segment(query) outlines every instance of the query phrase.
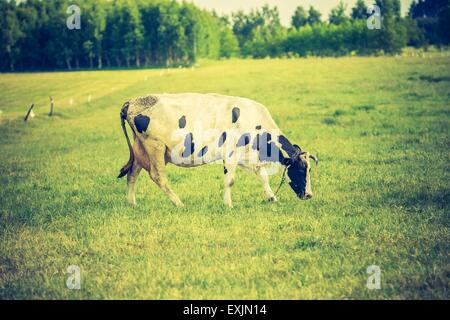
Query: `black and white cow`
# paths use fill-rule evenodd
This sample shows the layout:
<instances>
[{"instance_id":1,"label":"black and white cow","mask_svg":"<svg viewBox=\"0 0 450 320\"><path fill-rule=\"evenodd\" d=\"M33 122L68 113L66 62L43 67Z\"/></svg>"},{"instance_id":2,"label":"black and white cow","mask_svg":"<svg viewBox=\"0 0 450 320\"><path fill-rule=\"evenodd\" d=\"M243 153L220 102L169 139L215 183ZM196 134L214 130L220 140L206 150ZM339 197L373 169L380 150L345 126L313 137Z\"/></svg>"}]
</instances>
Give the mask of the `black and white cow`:
<instances>
[{"instance_id":1,"label":"black and white cow","mask_svg":"<svg viewBox=\"0 0 450 320\"><path fill-rule=\"evenodd\" d=\"M152 180L159 186L176 206L184 205L168 184L165 169L168 162L182 167L190 167L219 162L224 165L224 204L232 207L231 190L235 180L235 172L238 165L251 170L260 178L268 200L276 203L277 200L269 184L267 165L276 163L286 167L291 187L299 199L310 199L312 195L310 173L310 158L317 162L317 158L304 151L298 146L292 144L280 131L266 108L257 102L243 98L212 94L184 93L186 94L155 94L134 99L125 103L121 111L121 122L130 152L129 162L120 170L119 179L127 174L128 186L128 201L135 205L135 182L142 168L148 171ZM134 147L130 142L125 125L125 119L131 127L134 135Z\"/></svg>"}]
</instances>

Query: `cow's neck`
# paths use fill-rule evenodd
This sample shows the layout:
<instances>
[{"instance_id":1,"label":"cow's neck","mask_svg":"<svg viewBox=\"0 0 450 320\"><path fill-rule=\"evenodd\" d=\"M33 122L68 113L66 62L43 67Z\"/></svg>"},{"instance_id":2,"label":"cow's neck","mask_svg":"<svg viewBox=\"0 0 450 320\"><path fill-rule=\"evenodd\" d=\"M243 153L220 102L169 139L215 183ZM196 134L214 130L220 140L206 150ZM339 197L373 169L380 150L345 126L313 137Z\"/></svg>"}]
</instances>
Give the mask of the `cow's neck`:
<instances>
[{"instance_id":1,"label":"cow's neck","mask_svg":"<svg viewBox=\"0 0 450 320\"><path fill-rule=\"evenodd\" d=\"M293 144L288 140L288 138L283 135L279 135L277 141L278 139L279 145L280 143L281 150L283 150L286 155L285 157L281 151L280 154L280 163L285 166L289 165L292 161L287 161L293 158L297 151Z\"/></svg>"}]
</instances>

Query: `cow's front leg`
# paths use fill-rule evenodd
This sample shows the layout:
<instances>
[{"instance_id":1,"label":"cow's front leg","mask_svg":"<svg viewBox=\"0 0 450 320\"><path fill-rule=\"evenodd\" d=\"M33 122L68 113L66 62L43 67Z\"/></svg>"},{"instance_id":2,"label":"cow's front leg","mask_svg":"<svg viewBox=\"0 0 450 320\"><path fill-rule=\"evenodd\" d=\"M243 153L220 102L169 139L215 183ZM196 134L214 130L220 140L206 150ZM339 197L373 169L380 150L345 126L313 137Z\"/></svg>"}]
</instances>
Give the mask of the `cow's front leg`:
<instances>
[{"instance_id":1,"label":"cow's front leg","mask_svg":"<svg viewBox=\"0 0 450 320\"><path fill-rule=\"evenodd\" d=\"M144 147L147 154L149 158L150 168L149 173L151 178L164 193L165 193L175 206L180 207L184 206L179 198L173 191L170 187L166 176L166 172L165 151L166 147L162 144L156 144L144 143Z\"/></svg>"},{"instance_id":2,"label":"cow's front leg","mask_svg":"<svg viewBox=\"0 0 450 320\"><path fill-rule=\"evenodd\" d=\"M277 199L270 186L269 181L269 177L267 171L264 167L261 167L257 166L254 171L260 180L263 186L268 201L273 202L277 202Z\"/></svg>"},{"instance_id":3,"label":"cow's front leg","mask_svg":"<svg viewBox=\"0 0 450 320\"><path fill-rule=\"evenodd\" d=\"M224 164L224 204L229 207L231 208L233 207L232 203L231 194L231 189L234 184L235 180L235 176L237 165L235 164Z\"/></svg>"},{"instance_id":4,"label":"cow's front leg","mask_svg":"<svg viewBox=\"0 0 450 320\"><path fill-rule=\"evenodd\" d=\"M137 178L140 173L142 169L142 168L135 160L132 167L127 176L127 182L128 190L127 199L130 204L134 206L136 205L135 190L135 186Z\"/></svg>"}]
</instances>

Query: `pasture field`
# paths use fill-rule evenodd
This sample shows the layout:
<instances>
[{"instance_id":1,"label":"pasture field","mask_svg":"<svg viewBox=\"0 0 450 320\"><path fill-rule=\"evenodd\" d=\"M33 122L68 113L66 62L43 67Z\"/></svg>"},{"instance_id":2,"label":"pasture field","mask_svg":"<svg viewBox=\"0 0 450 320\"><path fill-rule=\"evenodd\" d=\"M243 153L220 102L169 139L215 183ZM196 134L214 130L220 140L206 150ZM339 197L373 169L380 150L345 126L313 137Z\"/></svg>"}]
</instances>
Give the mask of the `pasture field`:
<instances>
[{"instance_id":1,"label":"pasture field","mask_svg":"<svg viewBox=\"0 0 450 320\"><path fill-rule=\"evenodd\" d=\"M450 230L449 225L450 57L434 54L427 57L363 57L259 60L200 61L197 68L47 73L0 74L0 299L62 299L340 299L449 299L450 260L449 255ZM132 208L126 202L126 180L116 180L117 172L129 157L119 120L120 107L129 98L157 92L211 92L249 97L265 104L288 138L319 157L320 163L312 172L314 198L309 201L298 201L286 183L280 191L278 204L265 204L262 187L256 177L239 169L233 192L234 209L226 209L222 203L223 166L211 165L194 169L168 168L170 183L187 207L176 209L144 172L137 182L137 208ZM81 270L81 290L66 289L68 265L78 265ZM381 290L367 289L367 267L377 265L381 270ZM29 105L34 102L37 116L26 123L22 119ZM55 100L55 117L47 117L50 94ZM271 177L271 185L275 190L280 180L281 172Z\"/></svg>"}]
</instances>

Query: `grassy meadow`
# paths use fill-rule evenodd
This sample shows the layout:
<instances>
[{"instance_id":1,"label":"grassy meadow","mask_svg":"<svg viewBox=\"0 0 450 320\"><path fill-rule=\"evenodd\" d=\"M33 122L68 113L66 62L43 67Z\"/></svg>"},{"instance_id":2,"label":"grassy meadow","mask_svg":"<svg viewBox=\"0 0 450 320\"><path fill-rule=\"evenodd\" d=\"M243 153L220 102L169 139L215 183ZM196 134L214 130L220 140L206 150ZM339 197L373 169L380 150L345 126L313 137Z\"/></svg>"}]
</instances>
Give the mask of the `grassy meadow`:
<instances>
[{"instance_id":1,"label":"grassy meadow","mask_svg":"<svg viewBox=\"0 0 450 320\"><path fill-rule=\"evenodd\" d=\"M449 299L450 263L449 255L450 129L450 56L436 53L423 57L363 57L259 60L200 61L196 68L111 71L0 74L0 299L259 299ZM119 109L128 98L159 92L211 92L248 97L266 105L281 129L291 141L319 157L320 163L312 172L314 198L309 201L298 201L286 183L280 191L278 204L265 204L263 189L256 177L239 169L233 192L234 209L226 209L222 203L223 167L211 165L193 169L168 168L169 181L186 206L176 209L143 171L137 183L137 207L133 208L126 203L126 180L116 180L119 168L128 160L128 151L119 121ZM81 267L81 290L66 289L67 268L70 264ZM369 290L366 285L370 264L381 267L381 290ZM32 102L36 116L24 124L23 117ZM49 95L55 98L55 116L49 119ZM276 190L282 171L271 177L271 186Z\"/></svg>"}]
</instances>

